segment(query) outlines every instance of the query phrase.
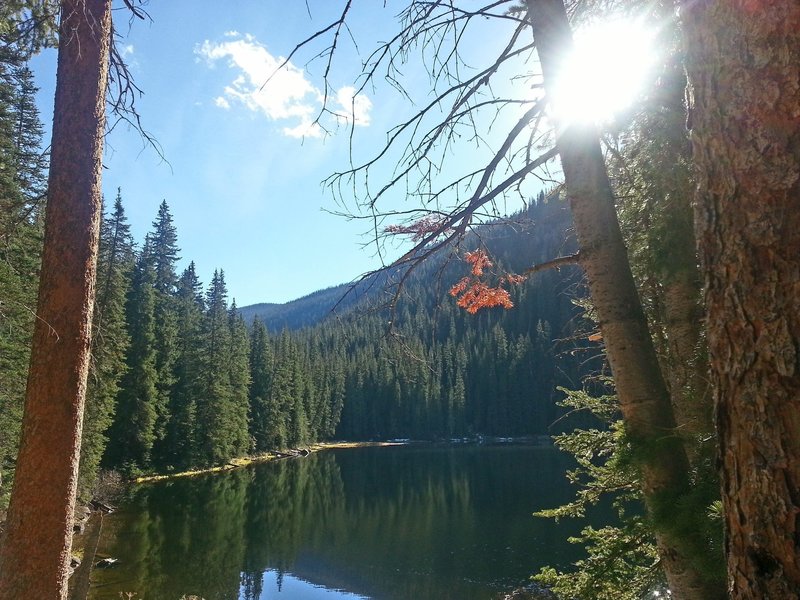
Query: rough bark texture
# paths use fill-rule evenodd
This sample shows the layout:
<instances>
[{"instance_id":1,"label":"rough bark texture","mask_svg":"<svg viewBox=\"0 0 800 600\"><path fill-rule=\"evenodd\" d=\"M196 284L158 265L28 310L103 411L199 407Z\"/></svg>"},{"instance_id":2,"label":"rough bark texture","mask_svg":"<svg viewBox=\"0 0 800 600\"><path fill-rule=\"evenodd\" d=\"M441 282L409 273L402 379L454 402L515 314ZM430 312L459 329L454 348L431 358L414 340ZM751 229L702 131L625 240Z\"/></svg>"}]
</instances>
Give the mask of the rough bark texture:
<instances>
[{"instance_id":1,"label":"rough bark texture","mask_svg":"<svg viewBox=\"0 0 800 600\"><path fill-rule=\"evenodd\" d=\"M97 248L101 211L100 184L108 58L110 38L110 0L63 0L45 236L37 314L23 421L23 432L3 544L0 550L0 600L65 598L86 381L88 365Z\"/></svg>"},{"instance_id":2,"label":"rough bark texture","mask_svg":"<svg viewBox=\"0 0 800 600\"><path fill-rule=\"evenodd\" d=\"M720 452L722 495L725 512L729 594L735 599L800 599L800 257L800 4L795 0L708 0L684 5L682 13L687 41L691 129L698 184L695 224L706 283L707 330Z\"/></svg>"},{"instance_id":3,"label":"rough bark texture","mask_svg":"<svg viewBox=\"0 0 800 600\"><path fill-rule=\"evenodd\" d=\"M658 522L664 523L670 508L669 499L677 500L689 490L689 463L680 437L675 434L675 423L669 394L659 364L631 271L616 212L613 195L595 126L563 123L557 142L584 268L594 308L597 312L627 432L637 451L643 482L643 493L648 509ZM725 591L708 582L698 571L692 559L703 541L678 535L664 526L657 528L656 537L662 564L675 599L708 600L722 597ZM528 0L529 13L544 78L545 91L550 91L561 70L560 63L572 47L572 36L562 0Z\"/></svg>"}]
</instances>

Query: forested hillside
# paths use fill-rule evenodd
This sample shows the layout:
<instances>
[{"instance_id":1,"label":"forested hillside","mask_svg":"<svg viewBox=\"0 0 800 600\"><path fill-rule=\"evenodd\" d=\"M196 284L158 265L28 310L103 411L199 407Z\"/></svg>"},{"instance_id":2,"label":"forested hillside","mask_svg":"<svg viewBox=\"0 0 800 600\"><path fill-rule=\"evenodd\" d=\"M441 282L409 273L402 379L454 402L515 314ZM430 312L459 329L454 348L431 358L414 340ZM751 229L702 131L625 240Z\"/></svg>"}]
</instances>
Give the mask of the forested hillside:
<instances>
[{"instance_id":1,"label":"forested hillside","mask_svg":"<svg viewBox=\"0 0 800 600\"><path fill-rule=\"evenodd\" d=\"M303 297L283 304L269 303L260 303L239 308L240 312L249 324L256 316L272 331L279 331L285 329L293 330L313 325L326 318L338 302L342 312L356 300L357 295L344 297L350 288L349 284L344 284L314 292Z\"/></svg>"},{"instance_id":2,"label":"forested hillside","mask_svg":"<svg viewBox=\"0 0 800 600\"><path fill-rule=\"evenodd\" d=\"M577 312L572 300L579 279L572 267L542 274L512 290L513 310L494 308L472 316L458 307L447 291L468 271L468 266L453 257L442 256L421 266L405 284L392 316L388 306L394 290L391 275L379 285L357 287L351 306L342 312L341 307L316 326L298 331L291 336L337 365L345 375L345 400L337 436L351 439L409 437L440 438L478 434L517 435L548 433L560 410L555 405L556 385L578 385L578 363L570 340ZM568 232L571 218L563 203L556 200L545 202L542 195L527 211L516 216L511 224L488 226L478 233L500 270L518 271L569 249ZM466 245L471 249L479 242L475 236Z\"/></svg>"},{"instance_id":3,"label":"forested hillside","mask_svg":"<svg viewBox=\"0 0 800 600\"><path fill-rule=\"evenodd\" d=\"M576 385L581 375L573 337L578 311L572 301L580 279L572 267L539 275L511 290L515 310L495 308L471 316L459 308L447 290L470 270L460 257L481 245L491 255L499 272L520 270L571 249L570 216L563 202L540 195L526 210L506 221L484 226L462 244L419 267L405 283L393 307L395 271L387 270L350 288L346 285L326 289L285 305L257 305L239 310L230 298L222 268L207 285L198 279L193 261L179 273L179 235L166 201L162 203L145 240L132 239L121 192L107 203L101 230L90 371L82 446L80 491L89 498L100 467L128 473L162 472L223 463L233 457L327 439L423 438L438 439L480 434L509 436L549 433L561 410L556 405L556 385ZM2 348L2 502L7 502L17 449L37 284L46 163L40 148L41 127L33 100L35 89L24 60L9 54L0 57L0 145L4 158L0 288L3 325Z\"/></svg>"}]
</instances>

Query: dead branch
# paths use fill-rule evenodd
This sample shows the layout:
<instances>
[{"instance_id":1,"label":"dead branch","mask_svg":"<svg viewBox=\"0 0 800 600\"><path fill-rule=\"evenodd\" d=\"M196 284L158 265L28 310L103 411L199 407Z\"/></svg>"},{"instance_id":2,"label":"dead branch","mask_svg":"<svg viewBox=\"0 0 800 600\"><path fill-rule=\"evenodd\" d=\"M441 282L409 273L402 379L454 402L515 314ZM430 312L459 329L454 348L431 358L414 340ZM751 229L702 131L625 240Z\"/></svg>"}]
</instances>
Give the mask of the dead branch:
<instances>
[{"instance_id":1,"label":"dead branch","mask_svg":"<svg viewBox=\"0 0 800 600\"><path fill-rule=\"evenodd\" d=\"M564 266L571 265L580 264L581 257L580 252L571 255L558 257L545 262L534 265L524 270L521 274L524 276L528 277L543 271L553 269L559 269Z\"/></svg>"}]
</instances>

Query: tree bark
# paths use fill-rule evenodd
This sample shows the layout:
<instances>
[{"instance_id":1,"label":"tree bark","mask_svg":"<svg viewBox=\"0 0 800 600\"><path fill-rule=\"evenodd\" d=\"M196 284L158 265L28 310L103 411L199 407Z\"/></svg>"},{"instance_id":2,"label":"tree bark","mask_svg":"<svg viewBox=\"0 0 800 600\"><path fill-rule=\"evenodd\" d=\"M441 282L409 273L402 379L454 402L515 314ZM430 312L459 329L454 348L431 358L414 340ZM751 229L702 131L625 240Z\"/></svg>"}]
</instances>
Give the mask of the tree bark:
<instances>
[{"instance_id":1,"label":"tree bark","mask_svg":"<svg viewBox=\"0 0 800 600\"><path fill-rule=\"evenodd\" d=\"M66 598L66 592L83 411L89 356L98 236L101 217L101 167L111 19L110 0L62 0L60 39L44 246L38 304L23 421L23 431L5 534L0 552L0 600Z\"/></svg>"},{"instance_id":2,"label":"tree bark","mask_svg":"<svg viewBox=\"0 0 800 600\"><path fill-rule=\"evenodd\" d=\"M709 0L685 3L681 14L686 38L691 133L698 186L695 217L699 248L706 286L707 333L720 451L722 494L725 516L729 594L735 599L800 598L800 328L800 5L796 0Z\"/></svg>"},{"instance_id":3,"label":"tree bark","mask_svg":"<svg viewBox=\"0 0 800 600\"><path fill-rule=\"evenodd\" d=\"M723 597L724 592L701 575L692 559L704 541L677 534L664 524L669 522L669 511L678 510L677 501L690 490L688 459L681 440L675 433L675 422L668 390L662 374L631 271L615 208L615 202L602 153L596 128L592 125L573 123L556 123L558 148L580 248L581 262L585 272L594 308L597 312L610 366L613 374L627 434L636 451L642 476L645 503L656 524L656 538L661 560L673 597L677 599L706 600ZM572 34L562 0L527 0L534 38L542 69L545 90L549 95L561 70L561 63L572 48Z\"/></svg>"}]
</instances>

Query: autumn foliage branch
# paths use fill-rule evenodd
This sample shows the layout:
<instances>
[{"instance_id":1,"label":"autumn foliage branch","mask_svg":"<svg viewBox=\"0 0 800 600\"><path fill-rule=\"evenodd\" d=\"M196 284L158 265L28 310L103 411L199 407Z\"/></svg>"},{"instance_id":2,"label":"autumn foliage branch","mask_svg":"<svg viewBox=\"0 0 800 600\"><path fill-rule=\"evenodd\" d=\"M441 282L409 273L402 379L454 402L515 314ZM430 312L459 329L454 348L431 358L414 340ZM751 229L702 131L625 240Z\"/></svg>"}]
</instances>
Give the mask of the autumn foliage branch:
<instances>
[{"instance_id":1,"label":"autumn foliage branch","mask_svg":"<svg viewBox=\"0 0 800 600\"><path fill-rule=\"evenodd\" d=\"M491 268L493 264L484 250L479 249L472 252L465 252L464 259L470 266L470 274L459 281L449 290L449 294L457 299L457 305L473 315L483 308L501 307L509 309L514 306L506 285L516 285L525 280L525 276L513 274L505 274L500 277L496 286L489 286L483 279L486 275L485 271Z\"/></svg>"}]
</instances>

